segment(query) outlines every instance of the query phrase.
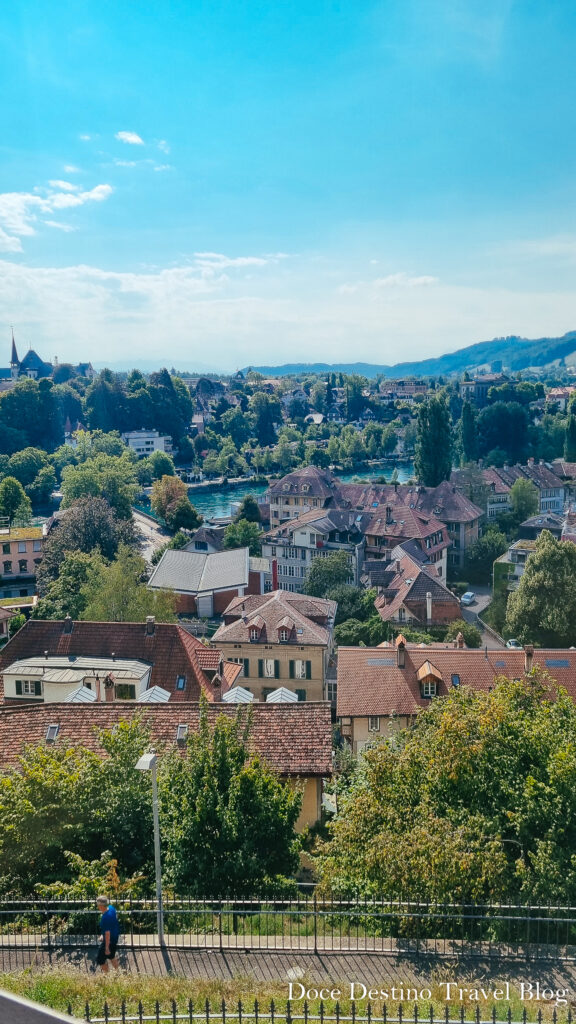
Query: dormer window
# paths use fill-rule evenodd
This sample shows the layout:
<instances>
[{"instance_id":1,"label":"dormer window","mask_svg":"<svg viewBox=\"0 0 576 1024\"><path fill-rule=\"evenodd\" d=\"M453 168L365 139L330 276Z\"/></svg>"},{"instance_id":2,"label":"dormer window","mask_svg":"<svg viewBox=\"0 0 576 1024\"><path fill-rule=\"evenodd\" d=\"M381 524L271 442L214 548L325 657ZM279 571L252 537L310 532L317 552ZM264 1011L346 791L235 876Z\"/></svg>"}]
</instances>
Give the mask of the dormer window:
<instances>
[{"instance_id":1,"label":"dormer window","mask_svg":"<svg viewBox=\"0 0 576 1024\"><path fill-rule=\"evenodd\" d=\"M250 641L257 641L259 637L259 631L257 627L251 627L249 631L249 637Z\"/></svg>"},{"instance_id":2,"label":"dormer window","mask_svg":"<svg viewBox=\"0 0 576 1024\"><path fill-rule=\"evenodd\" d=\"M279 631L279 639L281 643L287 643L289 638L289 633L288 629L282 627Z\"/></svg>"},{"instance_id":3,"label":"dormer window","mask_svg":"<svg viewBox=\"0 0 576 1024\"><path fill-rule=\"evenodd\" d=\"M304 493L308 493L308 492L310 489L310 485L308 484L303 484L301 488L301 491Z\"/></svg>"},{"instance_id":4,"label":"dormer window","mask_svg":"<svg viewBox=\"0 0 576 1024\"><path fill-rule=\"evenodd\" d=\"M431 698L437 696L437 684L436 680L432 679L424 679L421 684L421 694L423 698Z\"/></svg>"}]
</instances>

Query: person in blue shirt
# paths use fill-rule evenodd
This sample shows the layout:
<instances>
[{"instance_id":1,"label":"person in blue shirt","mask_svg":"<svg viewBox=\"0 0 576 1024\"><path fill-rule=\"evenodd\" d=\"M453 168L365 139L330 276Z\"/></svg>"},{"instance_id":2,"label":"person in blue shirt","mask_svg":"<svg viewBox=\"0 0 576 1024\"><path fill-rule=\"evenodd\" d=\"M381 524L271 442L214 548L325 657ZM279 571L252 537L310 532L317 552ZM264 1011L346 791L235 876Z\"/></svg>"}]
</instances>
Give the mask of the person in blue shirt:
<instances>
[{"instance_id":1,"label":"person in blue shirt","mask_svg":"<svg viewBox=\"0 0 576 1024\"><path fill-rule=\"evenodd\" d=\"M99 896L96 901L97 906L101 913L99 928L102 938L97 957L96 963L101 966L101 970L106 974L109 970L109 962L118 970L119 964L116 954L117 945L120 932L119 924L115 908L109 902L107 896Z\"/></svg>"}]
</instances>

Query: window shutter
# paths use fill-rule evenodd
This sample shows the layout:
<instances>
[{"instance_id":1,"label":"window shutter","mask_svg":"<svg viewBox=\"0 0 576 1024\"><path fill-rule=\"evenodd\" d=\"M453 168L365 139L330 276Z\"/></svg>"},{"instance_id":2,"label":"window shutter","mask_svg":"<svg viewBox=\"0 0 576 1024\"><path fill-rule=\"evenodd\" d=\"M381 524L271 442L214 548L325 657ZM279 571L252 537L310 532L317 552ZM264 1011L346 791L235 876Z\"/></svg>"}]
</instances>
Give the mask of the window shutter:
<instances>
[{"instance_id":1,"label":"window shutter","mask_svg":"<svg viewBox=\"0 0 576 1024\"><path fill-rule=\"evenodd\" d=\"M40 680L36 680L38 681L35 681L35 696L42 696L42 684Z\"/></svg>"},{"instance_id":2,"label":"window shutter","mask_svg":"<svg viewBox=\"0 0 576 1024\"><path fill-rule=\"evenodd\" d=\"M17 679L15 684L16 690L16 695L21 696L23 691L22 686L22 681Z\"/></svg>"},{"instance_id":3,"label":"window shutter","mask_svg":"<svg viewBox=\"0 0 576 1024\"><path fill-rule=\"evenodd\" d=\"M279 680L280 676L280 664L279 660L275 660L274 663L274 678Z\"/></svg>"},{"instance_id":4,"label":"window shutter","mask_svg":"<svg viewBox=\"0 0 576 1024\"><path fill-rule=\"evenodd\" d=\"M304 701L305 703L306 699L306 690L304 689L297 689L296 692L298 699L299 702Z\"/></svg>"},{"instance_id":5,"label":"window shutter","mask_svg":"<svg viewBox=\"0 0 576 1024\"><path fill-rule=\"evenodd\" d=\"M258 659L258 675L260 679L264 676L264 672L263 659Z\"/></svg>"},{"instance_id":6,"label":"window shutter","mask_svg":"<svg viewBox=\"0 0 576 1024\"><path fill-rule=\"evenodd\" d=\"M312 678L311 664L311 660L307 660L306 663L306 679L308 680Z\"/></svg>"},{"instance_id":7,"label":"window shutter","mask_svg":"<svg viewBox=\"0 0 576 1024\"><path fill-rule=\"evenodd\" d=\"M250 664L249 659L245 658L244 660L243 658L244 672L244 677L248 677L250 673Z\"/></svg>"},{"instance_id":8,"label":"window shutter","mask_svg":"<svg viewBox=\"0 0 576 1024\"><path fill-rule=\"evenodd\" d=\"M290 660L289 663L289 678L294 680L295 676L295 667L294 660Z\"/></svg>"}]
</instances>

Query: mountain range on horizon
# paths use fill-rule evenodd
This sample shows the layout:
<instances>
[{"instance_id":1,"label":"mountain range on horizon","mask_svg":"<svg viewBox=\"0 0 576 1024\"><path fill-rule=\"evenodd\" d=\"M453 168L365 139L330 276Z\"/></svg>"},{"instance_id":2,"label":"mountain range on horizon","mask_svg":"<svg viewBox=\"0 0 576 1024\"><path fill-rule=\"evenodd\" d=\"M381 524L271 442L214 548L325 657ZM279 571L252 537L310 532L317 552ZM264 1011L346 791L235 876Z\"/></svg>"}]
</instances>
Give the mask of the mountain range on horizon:
<instances>
[{"instance_id":1,"label":"mountain range on horizon","mask_svg":"<svg viewBox=\"0 0 576 1024\"><path fill-rule=\"evenodd\" d=\"M510 336L477 343L440 356L427 359L388 365L363 362L345 363L291 363L278 366L268 365L252 365L245 368L243 372L251 369L268 376L289 376L307 372L314 373L338 372L355 373L370 378L380 375L392 378L411 376L429 377L434 376L446 376L487 366L500 360L504 370L519 371L532 367L542 368L555 363L565 363L572 355L576 364L576 331L569 331L561 337L532 339Z\"/></svg>"}]
</instances>

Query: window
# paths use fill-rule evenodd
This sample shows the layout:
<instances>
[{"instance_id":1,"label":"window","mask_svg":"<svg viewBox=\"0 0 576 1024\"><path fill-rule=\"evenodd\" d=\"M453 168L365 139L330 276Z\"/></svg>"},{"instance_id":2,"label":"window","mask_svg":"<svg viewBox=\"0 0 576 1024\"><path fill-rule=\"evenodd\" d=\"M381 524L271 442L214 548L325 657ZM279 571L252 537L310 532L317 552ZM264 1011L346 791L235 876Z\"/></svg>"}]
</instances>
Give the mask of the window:
<instances>
[{"instance_id":1,"label":"window","mask_svg":"<svg viewBox=\"0 0 576 1024\"><path fill-rule=\"evenodd\" d=\"M460 686L460 676L457 674L452 674L451 678L452 686L456 687Z\"/></svg>"},{"instance_id":2,"label":"window","mask_svg":"<svg viewBox=\"0 0 576 1024\"><path fill-rule=\"evenodd\" d=\"M208 547L208 545L206 541L195 541L195 549L201 551L207 551Z\"/></svg>"},{"instance_id":3,"label":"window","mask_svg":"<svg viewBox=\"0 0 576 1024\"><path fill-rule=\"evenodd\" d=\"M36 551L41 551L42 549L42 544L41 540L34 540L33 543L33 550Z\"/></svg>"},{"instance_id":4,"label":"window","mask_svg":"<svg viewBox=\"0 0 576 1024\"><path fill-rule=\"evenodd\" d=\"M25 541L21 541L19 542L18 543L18 553L25 553L27 549L26 543Z\"/></svg>"},{"instance_id":5,"label":"window","mask_svg":"<svg viewBox=\"0 0 576 1024\"><path fill-rule=\"evenodd\" d=\"M262 690L262 701L266 701L268 696L273 692L274 692L274 688L270 687L264 687Z\"/></svg>"},{"instance_id":6,"label":"window","mask_svg":"<svg viewBox=\"0 0 576 1024\"><path fill-rule=\"evenodd\" d=\"M380 717L376 716L370 716L368 720L368 730L371 732L380 732Z\"/></svg>"},{"instance_id":7,"label":"window","mask_svg":"<svg viewBox=\"0 0 576 1024\"><path fill-rule=\"evenodd\" d=\"M33 696L37 697L42 695L42 683L38 680L17 680L15 684L16 694L18 696Z\"/></svg>"},{"instance_id":8,"label":"window","mask_svg":"<svg viewBox=\"0 0 576 1024\"><path fill-rule=\"evenodd\" d=\"M422 686L421 691L422 697L429 698L436 696L437 690L437 682L432 679L427 679L422 682Z\"/></svg>"},{"instance_id":9,"label":"window","mask_svg":"<svg viewBox=\"0 0 576 1024\"><path fill-rule=\"evenodd\" d=\"M135 684L117 683L115 689L115 696L117 700L135 700Z\"/></svg>"},{"instance_id":10,"label":"window","mask_svg":"<svg viewBox=\"0 0 576 1024\"><path fill-rule=\"evenodd\" d=\"M12 562L10 561L4 561L3 566L3 570L5 574L9 574L12 573Z\"/></svg>"},{"instance_id":11,"label":"window","mask_svg":"<svg viewBox=\"0 0 576 1024\"><path fill-rule=\"evenodd\" d=\"M279 661L272 658L266 658L264 659L259 659L258 664L258 676L261 678L280 678L280 665Z\"/></svg>"},{"instance_id":12,"label":"window","mask_svg":"<svg viewBox=\"0 0 576 1024\"><path fill-rule=\"evenodd\" d=\"M272 556L276 556L277 550L276 546L271 546L271 554Z\"/></svg>"},{"instance_id":13,"label":"window","mask_svg":"<svg viewBox=\"0 0 576 1024\"><path fill-rule=\"evenodd\" d=\"M51 743L55 742L59 732L60 724L50 724L47 729L45 739L47 743Z\"/></svg>"},{"instance_id":14,"label":"window","mask_svg":"<svg viewBox=\"0 0 576 1024\"><path fill-rule=\"evenodd\" d=\"M188 732L188 724L179 724L177 727L177 736L176 734L177 743L182 744L187 740Z\"/></svg>"},{"instance_id":15,"label":"window","mask_svg":"<svg viewBox=\"0 0 576 1024\"><path fill-rule=\"evenodd\" d=\"M284 643L288 642L289 634L289 630L285 628L281 628L279 632L279 638L280 642Z\"/></svg>"},{"instance_id":16,"label":"window","mask_svg":"<svg viewBox=\"0 0 576 1024\"><path fill-rule=\"evenodd\" d=\"M26 559L23 559L19 560L19 572L22 573L26 573L28 570L28 563Z\"/></svg>"},{"instance_id":17,"label":"window","mask_svg":"<svg viewBox=\"0 0 576 1024\"><path fill-rule=\"evenodd\" d=\"M186 681L186 675L178 675L176 682L176 688L178 691L182 691L185 689Z\"/></svg>"},{"instance_id":18,"label":"window","mask_svg":"<svg viewBox=\"0 0 576 1024\"><path fill-rule=\"evenodd\" d=\"M2 546L2 553L5 554L10 554L10 544L8 543L3 543Z\"/></svg>"},{"instance_id":19,"label":"window","mask_svg":"<svg viewBox=\"0 0 576 1024\"><path fill-rule=\"evenodd\" d=\"M259 631L257 627L251 627L249 631L249 638L251 642L253 641L257 641L259 637Z\"/></svg>"},{"instance_id":20,"label":"window","mask_svg":"<svg viewBox=\"0 0 576 1024\"><path fill-rule=\"evenodd\" d=\"M303 484L301 488L301 490L303 493L307 493L308 492L310 488L308 484Z\"/></svg>"},{"instance_id":21,"label":"window","mask_svg":"<svg viewBox=\"0 0 576 1024\"><path fill-rule=\"evenodd\" d=\"M398 620L402 623L405 619L405 609L401 606L398 610Z\"/></svg>"},{"instance_id":22,"label":"window","mask_svg":"<svg viewBox=\"0 0 576 1024\"><path fill-rule=\"evenodd\" d=\"M290 660L289 667L289 674L291 679L311 679L311 661L300 659Z\"/></svg>"},{"instance_id":23,"label":"window","mask_svg":"<svg viewBox=\"0 0 576 1024\"><path fill-rule=\"evenodd\" d=\"M306 697L307 691L304 689L296 689L295 691L297 695L299 703L300 701L304 702L306 701Z\"/></svg>"}]
</instances>

